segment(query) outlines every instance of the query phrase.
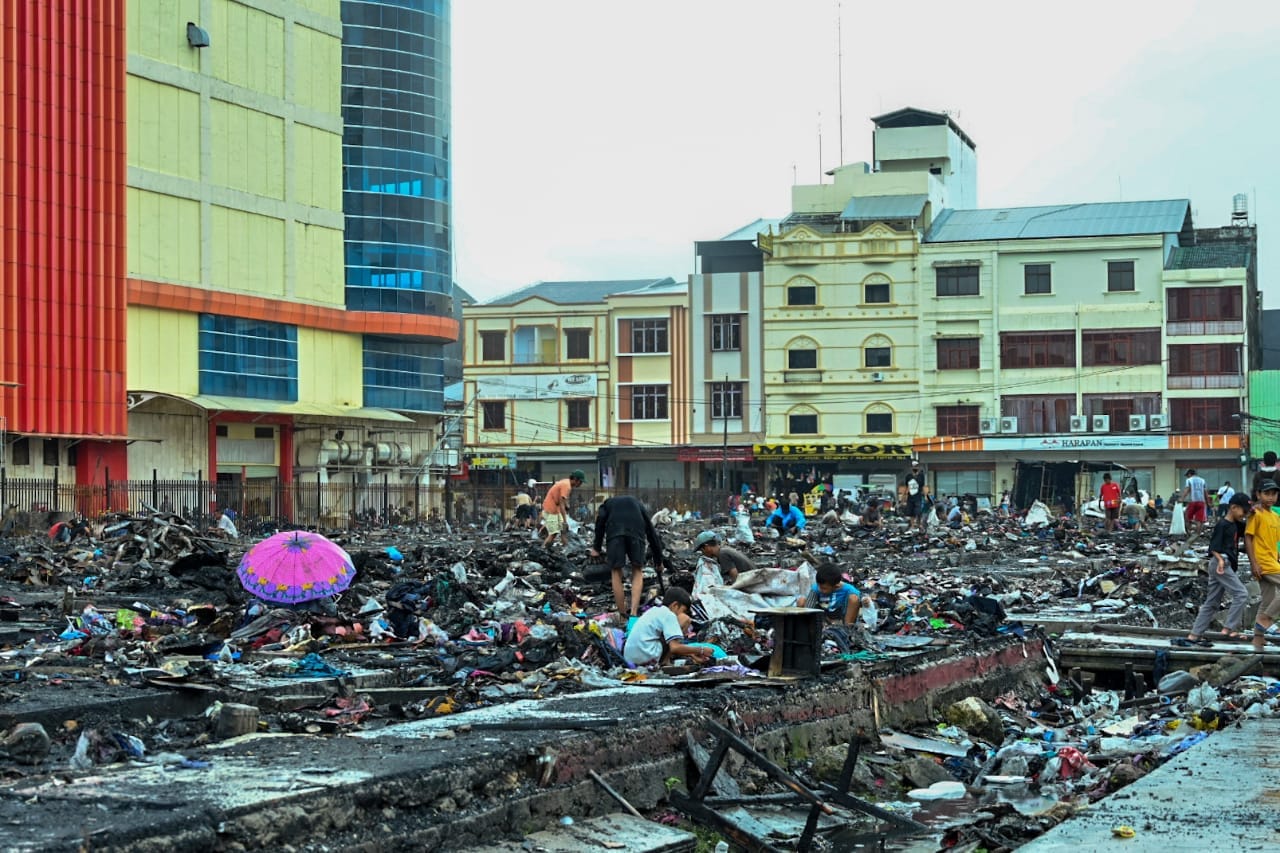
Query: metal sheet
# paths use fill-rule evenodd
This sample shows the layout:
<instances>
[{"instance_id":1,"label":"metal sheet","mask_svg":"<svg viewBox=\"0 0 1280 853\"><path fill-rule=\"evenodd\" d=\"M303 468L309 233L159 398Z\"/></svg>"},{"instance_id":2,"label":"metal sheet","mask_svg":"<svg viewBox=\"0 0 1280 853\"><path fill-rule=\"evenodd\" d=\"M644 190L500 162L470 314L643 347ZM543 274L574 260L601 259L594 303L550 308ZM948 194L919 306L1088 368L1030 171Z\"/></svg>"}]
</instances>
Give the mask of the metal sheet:
<instances>
[{"instance_id":1,"label":"metal sheet","mask_svg":"<svg viewBox=\"0 0 1280 853\"><path fill-rule=\"evenodd\" d=\"M926 243L962 242L995 240L1181 233L1189 213L1190 201L1183 199L1155 201L1113 202L1069 205L963 210L944 210L937 218L925 239Z\"/></svg>"},{"instance_id":2,"label":"metal sheet","mask_svg":"<svg viewBox=\"0 0 1280 853\"><path fill-rule=\"evenodd\" d=\"M841 219L850 220L875 220L880 221L918 218L929 197L925 194L853 197L841 213Z\"/></svg>"}]
</instances>

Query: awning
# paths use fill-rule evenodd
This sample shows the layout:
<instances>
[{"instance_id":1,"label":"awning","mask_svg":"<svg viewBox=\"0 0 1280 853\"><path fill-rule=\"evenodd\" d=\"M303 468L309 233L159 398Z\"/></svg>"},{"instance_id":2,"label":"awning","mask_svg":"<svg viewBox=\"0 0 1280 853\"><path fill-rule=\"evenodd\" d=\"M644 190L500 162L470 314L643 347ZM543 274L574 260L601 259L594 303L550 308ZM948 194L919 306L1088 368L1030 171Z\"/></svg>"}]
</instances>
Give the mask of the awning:
<instances>
[{"instance_id":1,"label":"awning","mask_svg":"<svg viewBox=\"0 0 1280 853\"><path fill-rule=\"evenodd\" d=\"M919 217L928 198L925 194L874 196L852 198L842 212L840 218L845 220L876 221L914 219Z\"/></svg>"},{"instance_id":2,"label":"awning","mask_svg":"<svg viewBox=\"0 0 1280 853\"><path fill-rule=\"evenodd\" d=\"M348 407L312 402L292 402L245 398L170 393L156 395L183 400L199 408L213 412L244 412L269 414L302 415L354 419L375 420L402 423L413 423L413 419L387 409L372 407Z\"/></svg>"}]
</instances>

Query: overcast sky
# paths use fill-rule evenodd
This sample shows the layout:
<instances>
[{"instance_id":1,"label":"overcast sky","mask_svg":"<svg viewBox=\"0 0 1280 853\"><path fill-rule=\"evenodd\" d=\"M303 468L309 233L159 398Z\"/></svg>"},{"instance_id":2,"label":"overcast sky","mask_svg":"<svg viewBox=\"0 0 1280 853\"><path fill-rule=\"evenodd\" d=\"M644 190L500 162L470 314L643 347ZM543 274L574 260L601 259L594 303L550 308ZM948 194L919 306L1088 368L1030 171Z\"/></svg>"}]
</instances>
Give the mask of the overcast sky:
<instances>
[{"instance_id":1,"label":"overcast sky","mask_svg":"<svg viewBox=\"0 0 1280 853\"><path fill-rule=\"evenodd\" d=\"M835 0L453 0L453 197L456 280L481 301L538 280L673 277L680 281L693 271L693 241L717 238L758 217L786 215L793 182L810 183L841 161ZM1117 0L1073 3L983 2L843 2L843 162L870 160L871 116L906 106L949 111L977 145L979 202L982 207L1190 197L1197 227L1228 223L1233 193L1248 192L1251 216L1260 224L1260 278L1268 307L1280 307L1280 285L1267 283L1280 258L1280 236L1266 230L1280 211L1276 93L1280 91L1280 2L1181 0Z\"/></svg>"}]
</instances>

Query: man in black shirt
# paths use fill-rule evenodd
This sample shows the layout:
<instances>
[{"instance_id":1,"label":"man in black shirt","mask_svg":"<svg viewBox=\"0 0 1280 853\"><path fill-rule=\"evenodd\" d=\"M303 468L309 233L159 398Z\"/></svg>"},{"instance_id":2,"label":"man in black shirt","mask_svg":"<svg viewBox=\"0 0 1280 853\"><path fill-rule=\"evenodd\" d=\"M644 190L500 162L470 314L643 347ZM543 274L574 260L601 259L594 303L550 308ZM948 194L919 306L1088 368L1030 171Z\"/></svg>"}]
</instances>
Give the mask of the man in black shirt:
<instances>
[{"instance_id":1,"label":"man in black shirt","mask_svg":"<svg viewBox=\"0 0 1280 853\"><path fill-rule=\"evenodd\" d=\"M905 480L905 484L907 496L906 511L910 527L917 527L922 533L927 531L927 519L925 509L925 490L926 478L920 469L918 460L912 459L911 464L911 470Z\"/></svg>"},{"instance_id":2,"label":"man in black shirt","mask_svg":"<svg viewBox=\"0 0 1280 853\"><path fill-rule=\"evenodd\" d=\"M1217 521L1211 536L1207 572L1207 597L1199 612L1190 633L1185 639L1178 638L1171 643L1180 646L1194 645L1209 646L1213 644L1203 636L1218 611L1224 593L1230 596L1231 602L1223 623L1226 635L1234 639L1246 638L1239 631L1248 593L1237 573L1239 540L1242 532L1242 522L1251 505L1249 499L1240 493L1230 498L1225 516Z\"/></svg>"},{"instance_id":3,"label":"man in black shirt","mask_svg":"<svg viewBox=\"0 0 1280 853\"><path fill-rule=\"evenodd\" d=\"M620 616L637 617L643 588L643 567L645 560L646 539L652 549L656 569L660 574L664 566L663 545L647 509L636 497L620 495L608 499L601 504L596 516L593 545L590 550L591 556L599 558L601 545L607 540L606 562L612 576L612 588ZM624 565L629 562L632 568L631 607L626 609L622 572Z\"/></svg>"}]
</instances>

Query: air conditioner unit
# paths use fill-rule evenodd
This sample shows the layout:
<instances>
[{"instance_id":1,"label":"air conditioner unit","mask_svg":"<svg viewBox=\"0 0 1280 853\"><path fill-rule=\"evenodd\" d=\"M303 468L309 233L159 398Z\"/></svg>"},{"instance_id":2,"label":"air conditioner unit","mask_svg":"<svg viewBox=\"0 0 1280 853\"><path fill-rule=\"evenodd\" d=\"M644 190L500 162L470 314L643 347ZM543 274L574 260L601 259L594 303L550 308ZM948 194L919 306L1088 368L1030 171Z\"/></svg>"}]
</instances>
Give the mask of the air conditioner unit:
<instances>
[{"instance_id":1,"label":"air conditioner unit","mask_svg":"<svg viewBox=\"0 0 1280 853\"><path fill-rule=\"evenodd\" d=\"M1170 426L1170 421L1168 415L1164 414L1152 414L1149 419L1149 423L1150 429L1155 430L1168 429Z\"/></svg>"},{"instance_id":2,"label":"air conditioner unit","mask_svg":"<svg viewBox=\"0 0 1280 853\"><path fill-rule=\"evenodd\" d=\"M1015 417L1002 417L1000 420L1000 432L1005 434L1012 433L1017 433L1018 429L1018 419Z\"/></svg>"},{"instance_id":3,"label":"air conditioner unit","mask_svg":"<svg viewBox=\"0 0 1280 853\"><path fill-rule=\"evenodd\" d=\"M871 381L879 383L885 381L885 373L876 371L870 374Z\"/></svg>"},{"instance_id":4,"label":"air conditioner unit","mask_svg":"<svg viewBox=\"0 0 1280 853\"><path fill-rule=\"evenodd\" d=\"M1000 430L1000 419L996 418L981 418L979 421L979 432L984 435L997 434Z\"/></svg>"},{"instance_id":5,"label":"air conditioner unit","mask_svg":"<svg viewBox=\"0 0 1280 853\"><path fill-rule=\"evenodd\" d=\"M1078 415L1070 416L1069 427L1071 433L1082 433L1088 431L1088 419L1084 416Z\"/></svg>"},{"instance_id":6,"label":"air conditioner unit","mask_svg":"<svg viewBox=\"0 0 1280 853\"><path fill-rule=\"evenodd\" d=\"M1107 415L1095 415L1090 418L1091 430L1094 432L1110 432L1110 417Z\"/></svg>"},{"instance_id":7,"label":"air conditioner unit","mask_svg":"<svg viewBox=\"0 0 1280 853\"><path fill-rule=\"evenodd\" d=\"M1129 431L1143 431L1147 429L1147 421L1148 419L1146 415L1131 415L1129 416L1128 427Z\"/></svg>"}]
</instances>

